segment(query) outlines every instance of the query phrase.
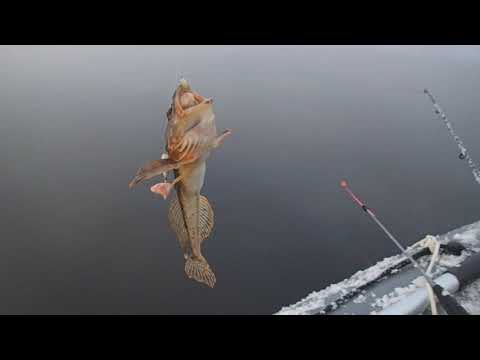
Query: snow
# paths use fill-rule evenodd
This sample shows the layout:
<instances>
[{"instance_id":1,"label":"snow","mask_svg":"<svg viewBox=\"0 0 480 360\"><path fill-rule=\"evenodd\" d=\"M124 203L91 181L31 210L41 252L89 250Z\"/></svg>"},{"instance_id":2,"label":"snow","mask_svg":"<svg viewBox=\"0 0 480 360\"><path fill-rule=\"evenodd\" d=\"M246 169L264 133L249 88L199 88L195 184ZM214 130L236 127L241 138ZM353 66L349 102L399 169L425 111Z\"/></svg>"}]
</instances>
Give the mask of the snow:
<instances>
[{"instance_id":1,"label":"snow","mask_svg":"<svg viewBox=\"0 0 480 360\"><path fill-rule=\"evenodd\" d=\"M298 302L289 306L284 307L277 312L276 315L308 315L316 313L321 313L321 310L340 296L345 294L357 288L378 277L382 272L404 260L404 256L402 254L390 257L384 259L368 269L359 271L347 279L335 284L333 284L320 291L314 291ZM474 251L480 250L480 221L473 224L468 225L441 236L437 237L442 244L452 240L460 242L467 248ZM480 314L480 278L458 294L459 300L464 307L472 314ZM406 295L414 291L418 286L422 286L422 282L418 279L411 284L403 288L397 288L392 292L377 299L371 306L378 307L382 309L399 301ZM440 255L432 275L436 276L449 268L459 266L470 255L465 251L459 256L444 254ZM366 299L364 291L352 301L356 303L363 303ZM427 267L430 260L429 257L421 258L419 262L423 269ZM379 310L376 309L369 314L374 314ZM371 297L376 297L375 293L370 293Z\"/></svg>"},{"instance_id":2,"label":"snow","mask_svg":"<svg viewBox=\"0 0 480 360\"><path fill-rule=\"evenodd\" d=\"M415 291L417 287L414 282L414 284L410 284L409 286L401 288L397 288L392 292L375 301L375 302L370 305L373 307L379 307L383 309L399 301L406 295Z\"/></svg>"},{"instance_id":3,"label":"snow","mask_svg":"<svg viewBox=\"0 0 480 360\"><path fill-rule=\"evenodd\" d=\"M453 237L454 240L458 240L462 242L463 244L472 245L477 245L479 241L480 233L480 227L478 228L474 228L470 230L468 230L462 233L455 234Z\"/></svg>"},{"instance_id":4,"label":"snow","mask_svg":"<svg viewBox=\"0 0 480 360\"><path fill-rule=\"evenodd\" d=\"M470 314L475 315L480 315L480 279L474 282L463 290L459 292L456 298L460 303Z\"/></svg>"},{"instance_id":5,"label":"snow","mask_svg":"<svg viewBox=\"0 0 480 360\"><path fill-rule=\"evenodd\" d=\"M440 256L438 261L438 265L446 268L459 267L468 255L464 252L459 256L444 254Z\"/></svg>"},{"instance_id":6,"label":"snow","mask_svg":"<svg viewBox=\"0 0 480 360\"><path fill-rule=\"evenodd\" d=\"M276 315L308 315L317 312L330 303L327 299L340 293L345 294L354 289L359 287L376 278L384 271L394 265L404 260L402 255L395 256L386 258L372 267L365 270L359 271L349 278L339 283L331 285L319 292L313 292L297 303L287 307L283 307Z\"/></svg>"},{"instance_id":7,"label":"snow","mask_svg":"<svg viewBox=\"0 0 480 360\"><path fill-rule=\"evenodd\" d=\"M366 301L364 300L368 299L363 295L362 294L360 295L353 300L355 304L356 303L362 303Z\"/></svg>"}]
</instances>

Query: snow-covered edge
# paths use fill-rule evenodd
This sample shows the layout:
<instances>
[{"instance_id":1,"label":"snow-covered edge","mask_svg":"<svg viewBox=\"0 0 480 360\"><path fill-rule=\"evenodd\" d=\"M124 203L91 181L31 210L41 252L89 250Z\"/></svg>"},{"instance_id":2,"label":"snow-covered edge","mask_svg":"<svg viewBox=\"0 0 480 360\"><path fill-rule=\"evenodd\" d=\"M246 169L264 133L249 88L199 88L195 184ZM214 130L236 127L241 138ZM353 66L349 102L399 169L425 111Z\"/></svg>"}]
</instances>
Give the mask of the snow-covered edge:
<instances>
[{"instance_id":1,"label":"snow-covered edge","mask_svg":"<svg viewBox=\"0 0 480 360\"><path fill-rule=\"evenodd\" d=\"M346 294L353 289L357 288L378 277L382 272L404 260L404 256L401 254L394 256L385 258L368 269L359 271L350 277L338 283L331 285L320 291L315 291L311 293L306 297L298 302L289 306L284 307L273 315L309 315L318 312L328 304L327 299L337 294ZM480 251L480 221L459 228L442 236L442 243L452 240L458 241L475 251ZM475 282L470 286L459 294L459 301L472 313L480 313L480 280ZM383 308L397 302L404 295L414 290L415 285L413 284L405 288L400 288L378 300L378 306ZM442 267L452 267L457 266L464 260L465 255L458 257L450 255L442 255L439 259L438 265ZM356 300L361 302L361 298ZM376 313L372 310L372 314Z\"/></svg>"}]
</instances>

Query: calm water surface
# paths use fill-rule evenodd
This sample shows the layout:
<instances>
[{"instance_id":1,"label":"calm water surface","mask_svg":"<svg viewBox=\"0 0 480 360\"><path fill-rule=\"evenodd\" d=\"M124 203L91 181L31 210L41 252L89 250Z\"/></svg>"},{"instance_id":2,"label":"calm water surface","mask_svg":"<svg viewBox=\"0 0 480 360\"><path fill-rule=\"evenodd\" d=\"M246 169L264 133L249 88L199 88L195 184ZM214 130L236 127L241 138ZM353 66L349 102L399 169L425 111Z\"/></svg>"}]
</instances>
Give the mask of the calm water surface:
<instances>
[{"instance_id":1,"label":"calm water surface","mask_svg":"<svg viewBox=\"0 0 480 360\"><path fill-rule=\"evenodd\" d=\"M429 87L454 123L474 158L480 159L480 47L448 46L167 46L163 47L105 46L0 46L0 187L1 191L0 236L0 314L269 314L307 295L397 252L396 248L341 191L337 183L345 177L405 245L412 243L427 234L438 234L480 219L480 189L465 164L458 160L456 147L442 123L436 119L422 88ZM181 250L166 220L167 203L151 194L145 185L129 191L127 184L144 160L159 158L163 146L162 133L164 116L177 81L183 74L202 95L215 98L218 129L231 128L234 133L209 160L204 191L216 210L216 227L203 252L217 274L217 287L212 290L184 278Z\"/></svg>"}]
</instances>

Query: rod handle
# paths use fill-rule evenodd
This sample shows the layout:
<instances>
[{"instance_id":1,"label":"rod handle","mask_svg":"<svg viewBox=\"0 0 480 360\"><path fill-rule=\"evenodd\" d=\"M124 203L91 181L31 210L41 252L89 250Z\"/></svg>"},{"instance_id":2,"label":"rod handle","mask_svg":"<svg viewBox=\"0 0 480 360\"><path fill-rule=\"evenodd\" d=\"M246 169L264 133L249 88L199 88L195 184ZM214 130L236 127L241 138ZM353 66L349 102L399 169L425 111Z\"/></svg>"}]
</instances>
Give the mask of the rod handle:
<instances>
[{"instance_id":1,"label":"rod handle","mask_svg":"<svg viewBox=\"0 0 480 360\"><path fill-rule=\"evenodd\" d=\"M470 315L453 297L449 294L439 285L435 283L433 290L440 304L445 311L449 315Z\"/></svg>"}]
</instances>

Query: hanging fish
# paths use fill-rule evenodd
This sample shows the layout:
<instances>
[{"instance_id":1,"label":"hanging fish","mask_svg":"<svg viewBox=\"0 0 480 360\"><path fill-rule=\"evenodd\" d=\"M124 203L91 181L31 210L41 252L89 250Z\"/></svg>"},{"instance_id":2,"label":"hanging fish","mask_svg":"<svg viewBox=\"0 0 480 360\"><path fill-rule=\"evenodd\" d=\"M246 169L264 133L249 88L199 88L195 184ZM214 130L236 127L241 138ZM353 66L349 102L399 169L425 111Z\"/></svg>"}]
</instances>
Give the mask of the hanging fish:
<instances>
[{"instance_id":1,"label":"hanging fish","mask_svg":"<svg viewBox=\"0 0 480 360\"><path fill-rule=\"evenodd\" d=\"M171 105L167 113L167 124L165 132L166 151L160 160L149 161L145 166L139 169L136 175L129 185L130 188L141 182L164 174L164 181L153 185L150 190L166 199L174 187L176 194L170 201L168 216L170 225L176 234L185 258L185 272L188 277L212 287L216 284L216 278L207 261L201 253L201 244L211 233L214 223L214 214L207 198L200 193L203 186L206 168L206 161L210 154L211 150L220 146L231 131L226 129L221 135L217 134L213 109L213 100L205 98L192 90L187 81L182 79L173 96ZM173 182L168 182L165 174L173 172L174 178Z\"/></svg>"}]
</instances>

